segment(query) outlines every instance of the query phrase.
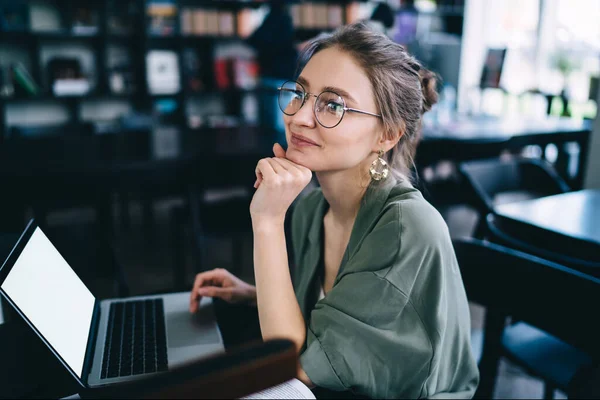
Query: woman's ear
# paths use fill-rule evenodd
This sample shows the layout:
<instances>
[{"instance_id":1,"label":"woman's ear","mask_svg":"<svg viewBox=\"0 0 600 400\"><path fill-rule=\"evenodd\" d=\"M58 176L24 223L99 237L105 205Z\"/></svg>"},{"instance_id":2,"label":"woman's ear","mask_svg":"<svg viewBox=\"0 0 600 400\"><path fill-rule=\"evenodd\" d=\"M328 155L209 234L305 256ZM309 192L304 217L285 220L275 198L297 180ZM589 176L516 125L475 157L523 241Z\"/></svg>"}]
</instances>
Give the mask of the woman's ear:
<instances>
[{"instance_id":1,"label":"woman's ear","mask_svg":"<svg viewBox=\"0 0 600 400\"><path fill-rule=\"evenodd\" d=\"M380 149L384 150L386 152L395 147L401 138L403 133L400 129L396 132L391 132L387 134L384 133L378 143Z\"/></svg>"}]
</instances>

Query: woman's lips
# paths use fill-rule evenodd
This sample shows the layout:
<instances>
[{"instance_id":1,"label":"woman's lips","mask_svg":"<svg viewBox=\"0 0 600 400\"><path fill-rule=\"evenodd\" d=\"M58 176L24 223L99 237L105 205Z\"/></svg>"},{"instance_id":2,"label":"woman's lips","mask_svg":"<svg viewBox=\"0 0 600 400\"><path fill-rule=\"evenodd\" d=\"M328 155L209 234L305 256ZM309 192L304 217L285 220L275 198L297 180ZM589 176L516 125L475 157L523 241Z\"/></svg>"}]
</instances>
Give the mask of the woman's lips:
<instances>
[{"instance_id":1,"label":"woman's lips","mask_svg":"<svg viewBox=\"0 0 600 400\"><path fill-rule=\"evenodd\" d=\"M316 143L309 141L309 140L299 136L292 134L290 139L292 143L296 146L301 147L308 147L312 146L319 147Z\"/></svg>"}]
</instances>

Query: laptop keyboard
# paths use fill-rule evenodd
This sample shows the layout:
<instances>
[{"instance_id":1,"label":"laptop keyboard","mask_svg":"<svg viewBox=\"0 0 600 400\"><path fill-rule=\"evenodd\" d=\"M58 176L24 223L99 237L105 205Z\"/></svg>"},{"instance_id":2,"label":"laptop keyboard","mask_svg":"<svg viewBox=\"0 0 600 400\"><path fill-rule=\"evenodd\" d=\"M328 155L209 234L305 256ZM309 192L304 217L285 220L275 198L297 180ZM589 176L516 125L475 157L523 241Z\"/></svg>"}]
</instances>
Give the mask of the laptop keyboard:
<instances>
[{"instance_id":1,"label":"laptop keyboard","mask_svg":"<svg viewBox=\"0 0 600 400\"><path fill-rule=\"evenodd\" d=\"M163 298L137 301L111 302L104 352L101 375L101 379L135 375L163 371L167 371L167 353L164 312Z\"/></svg>"}]
</instances>

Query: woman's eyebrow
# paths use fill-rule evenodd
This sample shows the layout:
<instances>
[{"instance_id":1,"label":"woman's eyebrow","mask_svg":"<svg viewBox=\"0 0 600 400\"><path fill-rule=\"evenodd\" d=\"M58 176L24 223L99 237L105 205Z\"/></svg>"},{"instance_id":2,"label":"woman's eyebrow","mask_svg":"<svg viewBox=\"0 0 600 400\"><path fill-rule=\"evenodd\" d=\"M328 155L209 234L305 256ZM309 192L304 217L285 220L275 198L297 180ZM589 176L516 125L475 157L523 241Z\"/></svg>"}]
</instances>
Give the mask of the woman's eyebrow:
<instances>
[{"instance_id":1,"label":"woman's eyebrow","mask_svg":"<svg viewBox=\"0 0 600 400\"><path fill-rule=\"evenodd\" d=\"M296 81L307 88L311 87L310 86L310 85L306 79L304 77L300 76L299 76Z\"/></svg>"},{"instance_id":2,"label":"woman's eyebrow","mask_svg":"<svg viewBox=\"0 0 600 400\"><path fill-rule=\"evenodd\" d=\"M356 103L356 100L346 91L340 88L332 86L327 86L322 89L322 91L331 91L336 93L344 98L348 101L350 101ZM299 76L296 81L302 85L308 90L310 87L310 85L306 78Z\"/></svg>"},{"instance_id":3,"label":"woman's eyebrow","mask_svg":"<svg viewBox=\"0 0 600 400\"><path fill-rule=\"evenodd\" d=\"M340 88L331 86L327 86L323 88L323 91L329 91L334 92L349 101L356 103L356 100L346 91Z\"/></svg>"}]
</instances>

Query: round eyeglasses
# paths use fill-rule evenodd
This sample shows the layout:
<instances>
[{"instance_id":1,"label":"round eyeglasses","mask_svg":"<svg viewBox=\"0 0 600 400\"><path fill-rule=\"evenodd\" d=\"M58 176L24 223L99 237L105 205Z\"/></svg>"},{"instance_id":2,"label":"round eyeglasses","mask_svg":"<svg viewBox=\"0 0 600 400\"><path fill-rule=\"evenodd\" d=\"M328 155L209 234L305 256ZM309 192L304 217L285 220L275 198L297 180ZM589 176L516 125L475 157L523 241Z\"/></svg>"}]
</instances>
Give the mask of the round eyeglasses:
<instances>
[{"instance_id":1,"label":"round eyeglasses","mask_svg":"<svg viewBox=\"0 0 600 400\"><path fill-rule=\"evenodd\" d=\"M314 108L315 117L319 124L326 128L335 128L342 120L346 111L359 113L381 118L381 115L347 107L344 99L338 94L332 91L324 91L317 95L307 92L301 84L295 81L286 81L282 86L278 88L279 94L279 106L283 113L289 116L296 114L305 103L308 98L312 96L316 97Z\"/></svg>"}]
</instances>

